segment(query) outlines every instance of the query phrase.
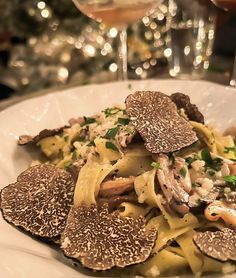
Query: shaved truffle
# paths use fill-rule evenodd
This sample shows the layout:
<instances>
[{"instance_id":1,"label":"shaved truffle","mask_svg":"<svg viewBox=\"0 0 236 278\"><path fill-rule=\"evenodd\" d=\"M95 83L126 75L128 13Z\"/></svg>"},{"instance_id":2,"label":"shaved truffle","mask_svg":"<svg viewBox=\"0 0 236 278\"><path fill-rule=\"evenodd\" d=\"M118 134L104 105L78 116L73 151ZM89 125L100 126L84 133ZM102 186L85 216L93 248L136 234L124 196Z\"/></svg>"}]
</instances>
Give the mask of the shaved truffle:
<instances>
[{"instance_id":1,"label":"shaved truffle","mask_svg":"<svg viewBox=\"0 0 236 278\"><path fill-rule=\"evenodd\" d=\"M87 207L83 206L76 208L72 208L69 214L66 227L61 238L61 244L66 256L78 259L82 264L84 266L94 270L106 270L115 266L122 267L143 262L149 257L155 242L156 236L156 231L152 230L146 231L145 226L145 222L143 217L136 219L129 217L120 217L117 211L110 214L109 215L107 206L103 206L99 209L94 205Z\"/></svg>"},{"instance_id":2,"label":"shaved truffle","mask_svg":"<svg viewBox=\"0 0 236 278\"><path fill-rule=\"evenodd\" d=\"M228 228L226 228L221 231L211 232L213 231L208 231L200 233L195 234L193 238L193 239L195 243L202 252L207 255L218 260L223 261L231 260L236 261L236 231Z\"/></svg>"},{"instance_id":3,"label":"shaved truffle","mask_svg":"<svg viewBox=\"0 0 236 278\"><path fill-rule=\"evenodd\" d=\"M145 141L145 146L147 150L154 154L161 153L168 153L176 151L188 146L198 140L196 135L191 126L190 123L178 114L176 106L167 95L159 92L147 91L138 91L133 94L129 95L126 100L126 109L127 113L130 118L132 123Z\"/></svg>"},{"instance_id":4,"label":"shaved truffle","mask_svg":"<svg viewBox=\"0 0 236 278\"><path fill-rule=\"evenodd\" d=\"M9 185L1 190L1 207L4 218L16 226L20 226L34 235L51 238L60 235L65 226L67 217L73 200L74 182L71 176L67 171L55 167L53 166L44 164L31 167L19 175L16 183Z\"/></svg>"},{"instance_id":5,"label":"shaved truffle","mask_svg":"<svg viewBox=\"0 0 236 278\"><path fill-rule=\"evenodd\" d=\"M39 132L39 134L35 136L25 135L23 135L19 136L18 144L21 145L25 145L31 143L37 144L39 141L47 137L53 136L59 134L63 131L63 129L70 127L68 126L64 126L59 128L53 129L45 129Z\"/></svg>"},{"instance_id":6,"label":"shaved truffle","mask_svg":"<svg viewBox=\"0 0 236 278\"><path fill-rule=\"evenodd\" d=\"M182 93L175 93L170 96L171 100L175 103L178 109L183 109L189 120L198 122L204 124L204 118L203 114L199 111L197 106L196 105L191 103L189 96Z\"/></svg>"}]
</instances>

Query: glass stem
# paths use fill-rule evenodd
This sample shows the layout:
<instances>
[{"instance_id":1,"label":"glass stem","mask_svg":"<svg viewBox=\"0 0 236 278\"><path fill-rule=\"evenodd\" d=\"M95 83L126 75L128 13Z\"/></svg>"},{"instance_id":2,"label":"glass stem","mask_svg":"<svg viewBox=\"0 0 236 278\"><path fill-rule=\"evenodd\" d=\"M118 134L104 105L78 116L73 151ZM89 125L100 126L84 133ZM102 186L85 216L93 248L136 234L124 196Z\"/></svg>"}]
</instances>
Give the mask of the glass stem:
<instances>
[{"instance_id":1,"label":"glass stem","mask_svg":"<svg viewBox=\"0 0 236 278\"><path fill-rule=\"evenodd\" d=\"M236 55L235 53L235 58L234 63L233 70L230 82L230 86L231 86L236 88Z\"/></svg>"},{"instance_id":2,"label":"glass stem","mask_svg":"<svg viewBox=\"0 0 236 278\"><path fill-rule=\"evenodd\" d=\"M126 80L128 79L127 74L127 35L126 28L123 28L118 31L119 40L118 53L118 80Z\"/></svg>"}]
</instances>

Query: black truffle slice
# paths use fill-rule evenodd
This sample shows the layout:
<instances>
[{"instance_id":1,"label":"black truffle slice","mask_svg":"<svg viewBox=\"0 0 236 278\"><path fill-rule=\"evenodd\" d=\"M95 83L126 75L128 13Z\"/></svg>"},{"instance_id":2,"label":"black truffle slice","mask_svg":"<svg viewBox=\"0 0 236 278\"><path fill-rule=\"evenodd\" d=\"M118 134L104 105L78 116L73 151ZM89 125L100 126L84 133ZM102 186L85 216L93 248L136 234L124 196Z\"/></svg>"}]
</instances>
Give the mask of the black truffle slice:
<instances>
[{"instance_id":1,"label":"black truffle slice","mask_svg":"<svg viewBox=\"0 0 236 278\"><path fill-rule=\"evenodd\" d=\"M8 221L16 226L20 226L34 235L50 238L60 235L65 226L67 217L73 200L74 182L71 176L67 171L55 167L53 166L44 164L31 167L19 175L16 183L9 185L1 190L1 208L4 219Z\"/></svg>"},{"instance_id":2,"label":"black truffle slice","mask_svg":"<svg viewBox=\"0 0 236 278\"><path fill-rule=\"evenodd\" d=\"M189 96L182 93L175 93L170 96L171 100L175 103L178 109L184 109L185 113L187 116L189 120L198 122L204 124L204 118L203 114L199 111L197 106L196 105L191 103Z\"/></svg>"},{"instance_id":3,"label":"black truffle slice","mask_svg":"<svg viewBox=\"0 0 236 278\"><path fill-rule=\"evenodd\" d=\"M188 146L198 140L196 135L189 122L179 115L176 106L167 95L160 92L146 91L138 91L133 94L129 95L126 100L126 110L131 122L144 140L146 149L154 154L161 153L168 153L176 151Z\"/></svg>"},{"instance_id":4,"label":"black truffle slice","mask_svg":"<svg viewBox=\"0 0 236 278\"><path fill-rule=\"evenodd\" d=\"M76 208L72 208L69 214L66 227L61 237L61 245L66 256L77 259L86 267L95 270L106 270L116 266L123 267L145 261L149 256L154 245L157 234L155 230L146 231L144 218L134 219L130 217L120 217L118 213L114 212L109 214L107 206L103 206L99 209L94 205L87 207L83 206Z\"/></svg>"},{"instance_id":5,"label":"black truffle slice","mask_svg":"<svg viewBox=\"0 0 236 278\"><path fill-rule=\"evenodd\" d=\"M30 143L32 143L36 144L42 139L59 134L66 128L70 127L68 126L64 126L59 128L53 129L45 129L39 132L39 134L35 136L25 135L23 135L19 136L18 144L21 145L26 145Z\"/></svg>"},{"instance_id":6,"label":"black truffle slice","mask_svg":"<svg viewBox=\"0 0 236 278\"><path fill-rule=\"evenodd\" d=\"M195 234L193 238L194 241L198 248L205 254L211 257L221 261L225 261L229 260L236 261L236 231L228 228L226 228L221 231L211 232L213 231L208 231L200 233Z\"/></svg>"}]
</instances>

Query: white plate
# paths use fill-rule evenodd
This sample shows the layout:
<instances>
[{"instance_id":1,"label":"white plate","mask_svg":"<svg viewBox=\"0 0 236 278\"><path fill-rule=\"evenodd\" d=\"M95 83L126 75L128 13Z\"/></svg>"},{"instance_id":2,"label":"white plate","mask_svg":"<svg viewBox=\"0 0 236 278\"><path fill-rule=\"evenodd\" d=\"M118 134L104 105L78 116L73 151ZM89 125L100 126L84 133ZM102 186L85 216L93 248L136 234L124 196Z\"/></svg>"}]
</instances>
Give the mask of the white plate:
<instances>
[{"instance_id":1,"label":"white plate","mask_svg":"<svg viewBox=\"0 0 236 278\"><path fill-rule=\"evenodd\" d=\"M119 82L100 85L93 85L74 88L29 100L13 106L0 113L0 136L1 140L0 149L0 166L1 188L16 180L17 175L27 168L32 158L23 148L17 146L17 139L19 135L26 134L35 134L45 128L52 128L61 126L65 124L69 118L82 115L90 115L94 112L98 112L110 105L122 103L127 95L136 90L158 90L168 94L176 92L182 92L190 95L192 102L197 104L200 109L204 114L207 120L214 123L217 127L223 130L236 123L236 115L235 111L236 99L236 90L207 82L197 81L153 80L145 81ZM6 223L1 217L0 219L0 277L7 278L32 278L41 277L45 278L64 277L70 278L75 277L88 277L73 268L68 263L64 262L60 253L54 250L48 246L35 240Z\"/></svg>"}]
</instances>

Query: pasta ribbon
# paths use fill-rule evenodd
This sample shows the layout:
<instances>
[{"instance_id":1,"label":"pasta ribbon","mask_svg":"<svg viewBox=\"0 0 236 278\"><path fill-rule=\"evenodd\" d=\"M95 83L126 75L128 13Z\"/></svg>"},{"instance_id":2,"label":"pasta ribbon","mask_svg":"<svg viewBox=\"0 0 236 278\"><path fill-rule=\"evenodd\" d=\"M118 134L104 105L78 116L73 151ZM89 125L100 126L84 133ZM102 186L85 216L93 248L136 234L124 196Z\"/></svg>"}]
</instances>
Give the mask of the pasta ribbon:
<instances>
[{"instance_id":1,"label":"pasta ribbon","mask_svg":"<svg viewBox=\"0 0 236 278\"><path fill-rule=\"evenodd\" d=\"M214 129L197 122L191 121L191 124L196 131L201 135L202 135L204 141L207 145L213 154L219 155L229 159L236 159L235 154L233 151L225 152L225 147L226 147L230 148L235 146L234 142L233 137L229 135L225 136L215 130Z\"/></svg>"},{"instance_id":2,"label":"pasta ribbon","mask_svg":"<svg viewBox=\"0 0 236 278\"><path fill-rule=\"evenodd\" d=\"M192 231L188 231L188 232L184 234L177 238L177 242L180 246L184 254L184 255L188 262L194 274L199 278L202 272L202 268L204 261L203 255L198 248L197 248L192 239L193 237L194 232Z\"/></svg>"},{"instance_id":3,"label":"pasta ribbon","mask_svg":"<svg viewBox=\"0 0 236 278\"><path fill-rule=\"evenodd\" d=\"M194 121L190 121L191 124L198 134L199 133L202 137L202 138L209 148L214 154L217 154L217 150L215 137L213 131L208 127L200 123Z\"/></svg>"},{"instance_id":4,"label":"pasta ribbon","mask_svg":"<svg viewBox=\"0 0 236 278\"><path fill-rule=\"evenodd\" d=\"M115 161L121 158L121 153L118 151L113 150L106 147L106 143L110 141L109 140L99 137L95 139L94 142L96 146L97 153L99 154L101 160L106 159L110 161Z\"/></svg>"},{"instance_id":5,"label":"pasta ribbon","mask_svg":"<svg viewBox=\"0 0 236 278\"><path fill-rule=\"evenodd\" d=\"M138 201L141 203L145 203L144 202L151 206L155 206L156 208L156 202L155 183L155 179L156 171L154 168L153 170L146 172L143 174L137 177L134 182L134 186L136 193L138 197Z\"/></svg>"},{"instance_id":6,"label":"pasta ribbon","mask_svg":"<svg viewBox=\"0 0 236 278\"><path fill-rule=\"evenodd\" d=\"M125 156L134 157L140 157L151 156L151 153L148 151L146 149L143 144L144 143L140 144L136 143L137 144L132 144L128 145L128 146L124 151Z\"/></svg>"},{"instance_id":7,"label":"pasta ribbon","mask_svg":"<svg viewBox=\"0 0 236 278\"><path fill-rule=\"evenodd\" d=\"M137 265L136 268L137 272L141 275L148 277L155 277L161 275L174 275L185 272L188 268L188 263L186 259L176 253L164 249L146 261L145 263Z\"/></svg>"},{"instance_id":8,"label":"pasta ribbon","mask_svg":"<svg viewBox=\"0 0 236 278\"><path fill-rule=\"evenodd\" d=\"M125 154L120 160L118 160L115 166L114 171L117 175L122 177L137 176L145 172L150 170L152 167L150 166L152 161L151 157L145 156L140 156L134 157L136 156L130 156Z\"/></svg>"},{"instance_id":9,"label":"pasta ribbon","mask_svg":"<svg viewBox=\"0 0 236 278\"><path fill-rule=\"evenodd\" d=\"M95 161L89 160L81 169L79 173L78 179L76 183L74 194L74 206L78 207L79 206L83 205L83 204L88 206L96 203L96 198L98 194L100 186L100 185L106 176L112 171L113 167L110 163L99 163Z\"/></svg>"},{"instance_id":10,"label":"pasta ribbon","mask_svg":"<svg viewBox=\"0 0 236 278\"><path fill-rule=\"evenodd\" d=\"M157 195L155 198L156 202L164 217L169 225L171 229L174 229L186 227L191 225L193 226L197 226L199 223L198 219L193 214L189 213L186 214L181 218L178 216L173 215L167 212L162 203L163 198L162 197L161 195Z\"/></svg>"},{"instance_id":11,"label":"pasta ribbon","mask_svg":"<svg viewBox=\"0 0 236 278\"><path fill-rule=\"evenodd\" d=\"M124 217L132 217L136 218L140 216L144 216L143 217L150 211L151 207L144 207L140 205L136 205L128 202L122 202L119 207L124 209L120 213L120 215Z\"/></svg>"},{"instance_id":12,"label":"pasta ribbon","mask_svg":"<svg viewBox=\"0 0 236 278\"><path fill-rule=\"evenodd\" d=\"M152 252L155 253L159 251L164 247L171 241L176 239L179 236L187 232L188 231L193 229L194 225L191 225L184 227L176 229L171 229L167 222L164 218L163 215L160 215L150 220L147 226L148 228L150 227L154 227L156 228L158 232L158 236L154 247Z\"/></svg>"}]
</instances>

